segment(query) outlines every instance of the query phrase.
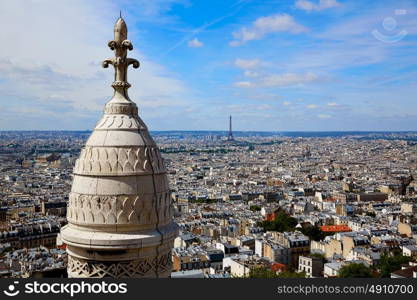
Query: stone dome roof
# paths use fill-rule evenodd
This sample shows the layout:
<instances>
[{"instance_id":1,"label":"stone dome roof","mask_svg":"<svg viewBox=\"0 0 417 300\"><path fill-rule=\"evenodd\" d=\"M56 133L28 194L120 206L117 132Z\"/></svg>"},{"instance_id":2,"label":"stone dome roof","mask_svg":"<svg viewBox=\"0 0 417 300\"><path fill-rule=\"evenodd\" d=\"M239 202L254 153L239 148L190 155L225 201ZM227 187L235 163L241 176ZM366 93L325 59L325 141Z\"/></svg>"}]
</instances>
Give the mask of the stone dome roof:
<instances>
[{"instance_id":1,"label":"stone dome roof","mask_svg":"<svg viewBox=\"0 0 417 300\"><path fill-rule=\"evenodd\" d=\"M112 85L115 91L113 97L105 106L103 115L82 150L74 168L74 177L67 212L68 225L61 230L62 239L68 246L67 250L69 254L68 271L70 277L165 277L170 274L171 251L173 240L178 235L178 227L173 221L173 206L165 166L157 146L150 135L146 126L139 116L136 104L130 100L126 90L131 86L127 81L127 68L131 63L135 68L139 67L139 61L126 57L127 51L134 47L127 39L127 28L123 19L119 18L115 26L115 39L109 42L109 47L115 51L116 57L103 62L104 68L111 64L115 67L115 80ZM153 267L143 269L146 264ZM93 272L94 267L100 269ZM126 271L127 265L130 271Z\"/></svg>"}]
</instances>

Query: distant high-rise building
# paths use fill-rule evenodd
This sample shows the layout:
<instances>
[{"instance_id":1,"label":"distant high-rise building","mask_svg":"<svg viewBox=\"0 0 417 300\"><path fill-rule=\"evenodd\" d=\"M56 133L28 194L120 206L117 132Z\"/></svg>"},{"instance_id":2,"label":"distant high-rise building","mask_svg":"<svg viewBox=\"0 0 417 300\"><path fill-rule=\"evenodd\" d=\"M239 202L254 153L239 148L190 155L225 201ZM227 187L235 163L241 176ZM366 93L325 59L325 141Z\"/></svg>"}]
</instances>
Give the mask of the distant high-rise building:
<instances>
[{"instance_id":1,"label":"distant high-rise building","mask_svg":"<svg viewBox=\"0 0 417 300\"><path fill-rule=\"evenodd\" d=\"M147 127L138 115L138 109L135 103L130 100L127 91L130 85L127 81L127 69L129 64L138 69L139 61L127 57L127 50L132 50L133 46L127 38L127 26L121 16L116 22L114 29L114 39L107 44L115 53L116 57L103 61L103 68L113 64L115 71L115 80L112 85L114 92L112 99L105 105L103 117L97 124L76 162L74 169L74 176L67 213L68 224L61 229L61 240L67 245L68 261L68 276L74 278L94 278L111 277L115 278L140 277L170 277L172 266L171 252L174 240L178 233L178 227L173 221L173 207L166 169L158 148L148 131Z\"/></svg>"},{"instance_id":2,"label":"distant high-rise building","mask_svg":"<svg viewBox=\"0 0 417 300\"><path fill-rule=\"evenodd\" d=\"M311 151L309 146L306 146L304 151L303 154L304 158L310 158L311 156Z\"/></svg>"},{"instance_id":3,"label":"distant high-rise building","mask_svg":"<svg viewBox=\"0 0 417 300\"><path fill-rule=\"evenodd\" d=\"M227 140L230 141L234 141L234 139L232 129L232 117L230 114L229 119L229 129L228 136Z\"/></svg>"}]
</instances>

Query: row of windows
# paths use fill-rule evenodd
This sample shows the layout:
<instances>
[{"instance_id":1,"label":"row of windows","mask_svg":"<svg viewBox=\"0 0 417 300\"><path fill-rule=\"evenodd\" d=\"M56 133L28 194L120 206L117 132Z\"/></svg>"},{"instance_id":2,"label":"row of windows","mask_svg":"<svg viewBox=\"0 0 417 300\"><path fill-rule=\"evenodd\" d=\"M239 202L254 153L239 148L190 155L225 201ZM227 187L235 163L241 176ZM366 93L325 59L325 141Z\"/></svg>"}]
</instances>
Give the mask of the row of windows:
<instances>
[{"instance_id":1,"label":"row of windows","mask_svg":"<svg viewBox=\"0 0 417 300\"><path fill-rule=\"evenodd\" d=\"M299 267L299 271L305 271L307 273L311 273L311 267L307 267L301 266Z\"/></svg>"},{"instance_id":2,"label":"row of windows","mask_svg":"<svg viewBox=\"0 0 417 300\"><path fill-rule=\"evenodd\" d=\"M49 238L30 240L20 240L10 241L11 247L14 248L33 248L41 246L47 246L45 247L54 246L56 243L56 237L51 237L53 238Z\"/></svg>"},{"instance_id":3,"label":"row of windows","mask_svg":"<svg viewBox=\"0 0 417 300\"><path fill-rule=\"evenodd\" d=\"M181 270L191 270L195 269L208 268L210 267L210 262L208 261L204 261L206 262L197 262L181 263Z\"/></svg>"},{"instance_id":4,"label":"row of windows","mask_svg":"<svg viewBox=\"0 0 417 300\"><path fill-rule=\"evenodd\" d=\"M304 265L311 266L311 260L305 260L301 259L299 263L301 264L299 265Z\"/></svg>"}]
</instances>

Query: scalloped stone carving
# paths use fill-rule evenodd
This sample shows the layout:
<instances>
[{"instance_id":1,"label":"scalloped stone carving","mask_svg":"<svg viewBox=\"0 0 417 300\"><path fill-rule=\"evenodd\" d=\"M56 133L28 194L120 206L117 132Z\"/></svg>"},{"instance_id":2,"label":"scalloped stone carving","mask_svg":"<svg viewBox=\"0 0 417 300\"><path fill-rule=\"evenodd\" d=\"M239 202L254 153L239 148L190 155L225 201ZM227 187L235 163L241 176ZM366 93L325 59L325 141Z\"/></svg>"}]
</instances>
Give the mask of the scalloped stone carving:
<instances>
[{"instance_id":1,"label":"scalloped stone carving","mask_svg":"<svg viewBox=\"0 0 417 300\"><path fill-rule=\"evenodd\" d=\"M146 130L146 126L145 125L140 119L130 115L121 115L116 114L112 115L104 115L102 119L98 122L94 130L122 129L124 130L133 129Z\"/></svg>"},{"instance_id":2,"label":"scalloped stone carving","mask_svg":"<svg viewBox=\"0 0 417 300\"><path fill-rule=\"evenodd\" d=\"M155 147L145 146L140 147L131 147L127 148L113 147L86 147L82 149L79 159L77 159L74 169L74 174L87 175L105 175L103 176L126 175L157 174L166 172L163 159L160 154L159 149ZM147 163L149 159L152 163L151 164Z\"/></svg>"},{"instance_id":3,"label":"scalloped stone carving","mask_svg":"<svg viewBox=\"0 0 417 300\"><path fill-rule=\"evenodd\" d=\"M69 196L69 206L67 212L68 221L80 224L113 225L115 224L122 225L130 224L141 225L155 224L158 220L163 221L172 218L172 211L173 207L169 192L159 193L156 200L157 209L154 207L154 194L147 194L140 197L136 195L126 196L121 195L115 196L83 195L71 192ZM155 214L158 210L159 215Z\"/></svg>"}]
</instances>

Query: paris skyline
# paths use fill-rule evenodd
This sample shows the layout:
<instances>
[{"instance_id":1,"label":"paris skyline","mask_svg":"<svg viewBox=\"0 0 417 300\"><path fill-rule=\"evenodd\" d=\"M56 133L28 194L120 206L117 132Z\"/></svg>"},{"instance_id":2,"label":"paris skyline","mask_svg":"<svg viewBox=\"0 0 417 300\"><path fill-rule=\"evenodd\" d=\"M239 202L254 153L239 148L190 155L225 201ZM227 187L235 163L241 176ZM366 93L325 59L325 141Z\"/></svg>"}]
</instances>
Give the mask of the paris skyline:
<instances>
[{"instance_id":1,"label":"paris skyline","mask_svg":"<svg viewBox=\"0 0 417 300\"><path fill-rule=\"evenodd\" d=\"M112 38L107 30L118 16L113 13L119 10L130 25L129 36L136 47L130 56L139 58L142 67L129 73L131 99L138 104L140 114L152 130L227 130L227 117L233 115L234 130L286 131L333 130L416 130L417 108L415 101L416 79L416 43L417 23L415 19L416 3L412 1L312 1L216 1L212 2L159 0L155 1L60 1L59 5L51 1L16 1L3 3L0 15L9 29L0 33L0 37L10 45L0 50L0 125L3 130L83 130L92 128L101 111L102 105L111 98L112 74L101 68L100 61L110 56L104 45Z\"/></svg>"}]
</instances>

